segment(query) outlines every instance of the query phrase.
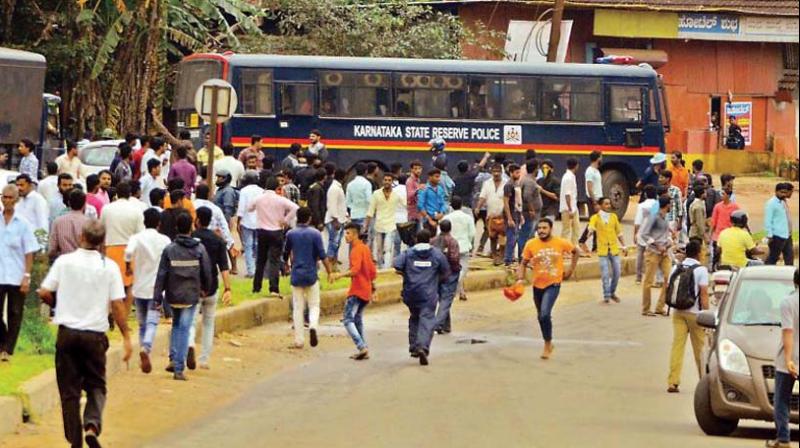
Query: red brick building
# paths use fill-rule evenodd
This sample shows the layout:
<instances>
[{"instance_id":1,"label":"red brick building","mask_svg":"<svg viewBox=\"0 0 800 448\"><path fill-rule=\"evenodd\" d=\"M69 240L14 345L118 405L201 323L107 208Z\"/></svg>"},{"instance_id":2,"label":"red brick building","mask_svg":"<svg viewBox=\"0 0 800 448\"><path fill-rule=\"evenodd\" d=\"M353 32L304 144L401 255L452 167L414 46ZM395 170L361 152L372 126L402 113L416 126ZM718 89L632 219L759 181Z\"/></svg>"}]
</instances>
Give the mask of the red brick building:
<instances>
[{"instance_id":1,"label":"red brick building","mask_svg":"<svg viewBox=\"0 0 800 448\"><path fill-rule=\"evenodd\" d=\"M797 157L798 139L797 125L798 111L797 91L798 75L798 2L793 0L677 0L666 2L659 0L630 0L621 2L609 0L567 0L563 19L572 21L565 62L591 62L603 55L634 55L637 59L651 63L663 77L667 89L672 129L667 138L667 148L704 156L715 168L746 172L754 162L767 168L781 159ZM490 29L505 32L512 20L533 21L553 5L553 1L465 1L424 2L455 11L467 25L480 21ZM726 111L736 114L740 125L747 124L748 142L744 152L724 150ZM478 59L491 58L478 48L466 48L466 57ZM729 167L730 162L749 166ZM504 43L501 38L497 43L502 48Z\"/></svg>"}]
</instances>

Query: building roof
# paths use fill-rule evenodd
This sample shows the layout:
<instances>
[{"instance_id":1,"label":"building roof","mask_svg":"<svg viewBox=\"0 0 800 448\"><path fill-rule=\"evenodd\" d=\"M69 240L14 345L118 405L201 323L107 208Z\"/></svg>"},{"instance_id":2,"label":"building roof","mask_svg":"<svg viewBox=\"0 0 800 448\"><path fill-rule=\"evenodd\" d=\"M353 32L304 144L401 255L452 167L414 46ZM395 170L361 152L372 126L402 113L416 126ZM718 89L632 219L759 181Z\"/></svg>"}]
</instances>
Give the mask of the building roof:
<instances>
[{"instance_id":1,"label":"building roof","mask_svg":"<svg viewBox=\"0 0 800 448\"><path fill-rule=\"evenodd\" d=\"M603 8L682 12L727 12L745 14L776 16L800 16L800 10L797 0L566 0L565 5L569 7ZM511 3L541 5L552 5L552 0L432 0L413 2L423 4L456 4L479 3Z\"/></svg>"}]
</instances>

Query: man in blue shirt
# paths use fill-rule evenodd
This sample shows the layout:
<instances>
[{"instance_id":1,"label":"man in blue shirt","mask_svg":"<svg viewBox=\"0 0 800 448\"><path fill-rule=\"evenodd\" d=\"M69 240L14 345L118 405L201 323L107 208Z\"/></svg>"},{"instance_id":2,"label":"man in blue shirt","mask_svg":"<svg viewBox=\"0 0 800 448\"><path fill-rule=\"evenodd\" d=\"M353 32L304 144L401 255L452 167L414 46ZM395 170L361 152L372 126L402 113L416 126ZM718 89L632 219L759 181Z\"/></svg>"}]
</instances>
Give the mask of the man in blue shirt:
<instances>
[{"instance_id":1,"label":"man in blue shirt","mask_svg":"<svg viewBox=\"0 0 800 448\"><path fill-rule=\"evenodd\" d=\"M427 229L423 229L416 235L416 244L397 257L394 262L394 270L403 276L403 288L402 293L403 301L410 310L409 325L409 350L412 357L418 357L421 365L427 365L430 346L436 324L436 318L435 313L438 300L440 283L447 279L450 274L449 264L445 256L441 251L430 244L431 234Z\"/></svg>"},{"instance_id":2,"label":"man in blue shirt","mask_svg":"<svg viewBox=\"0 0 800 448\"><path fill-rule=\"evenodd\" d=\"M373 191L371 182L365 176L368 167L363 163L357 163L354 168L356 176L346 187L345 201L347 207L350 211L350 216L351 222L362 225L366 217Z\"/></svg>"},{"instance_id":3,"label":"man in blue shirt","mask_svg":"<svg viewBox=\"0 0 800 448\"><path fill-rule=\"evenodd\" d=\"M435 168L428 172L428 182L422 189L418 191L418 208L424 228L428 229L431 235L435 235L437 230L438 223L449 210L445 188L441 183L441 171Z\"/></svg>"},{"instance_id":4,"label":"man in blue shirt","mask_svg":"<svg viewBox=\"0 0 800 448\"><path fill-rule=\"evenodd\" d=\"M34 235L32 226L26 221L15 213L15 205L19 198L18 188L13 184L8 184L2 190L2 216L0 220L0 362L8 362L14 350L20 330L22 321L25 297L30 287L30 277L33 261L33 255L40 247ZM8 300L7 323L2 320L6 299Z\"/></svg>"},{"instance_id":5,"label":"man in blue shirt","mask_svg":"<svg viewBox=\"0 0 800 448\"><path fill-rule=\"evenodd\" d=\"M646 185L652 185L656 188L659 184L659 176L662 170L664 170L666 166L666 155L663 153L656 153L650 160L650 166L645 171L642 177L636 185L636 189L641 192ZM640 194L640 203L645 200L644 196Z\"/></svg>"},{"instance_id":6,"label":"man in blue shirt","mask_svg":"<svg viewBox=\"0 0 800 448\"><path fill-rule=\"evenodd\" d=\"M775 265L782 254L783 256L784 264L788 266L792 266L794 262L793 243L791 233L792 224L791 221L791 214L788 202L793 193L793 187L792 183L784 182L776 184L775 191L775 196L765 203L765 208L764 227L768 240L769 254L764 264L771 265Z\"/></svg>"},{"instance_id":7,"label":"man in blue shirt","mask_svg":"<svg viewBox=\"0 0 800 448\"><path fill-rule=\"evenodd\" d=\"M290 282L292 286L292 294L293 320L295 340L295 348L302 348L304 344L304 320L303 315L306 304L309 309L310 346L316 347L318 343L317 330L320 312L320 288L318 280L318 262L322 261L328 275L331 275L331 260L327 258L323 245L321 232L309 225L312 217L312 211L307 207L301 207L297 212L297 227L287 233L283 260L291 266Z\"/></svg>"}]
</instances>

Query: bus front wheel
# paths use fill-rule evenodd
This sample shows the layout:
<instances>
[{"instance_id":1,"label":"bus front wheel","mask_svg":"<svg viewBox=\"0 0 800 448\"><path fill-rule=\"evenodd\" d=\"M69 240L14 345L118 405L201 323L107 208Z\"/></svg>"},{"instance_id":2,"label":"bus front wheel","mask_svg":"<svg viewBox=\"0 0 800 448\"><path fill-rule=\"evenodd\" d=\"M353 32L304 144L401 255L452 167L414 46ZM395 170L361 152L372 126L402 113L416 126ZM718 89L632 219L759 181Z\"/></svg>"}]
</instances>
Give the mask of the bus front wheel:
<instances>
[{"instance_id":1,"label":"bus front wheel","mask_svg":"<svg viewBox=\"0 0 800 448\"><path fill-rule=\"evenodd\" d=\"M621 171L612 169L613 170L607 170L602 173L602 181L604 194L611 199L613 209L621 221L626 213L630 199L630 190L629 183L626 177Z\"/></svg>"}]
</instances>

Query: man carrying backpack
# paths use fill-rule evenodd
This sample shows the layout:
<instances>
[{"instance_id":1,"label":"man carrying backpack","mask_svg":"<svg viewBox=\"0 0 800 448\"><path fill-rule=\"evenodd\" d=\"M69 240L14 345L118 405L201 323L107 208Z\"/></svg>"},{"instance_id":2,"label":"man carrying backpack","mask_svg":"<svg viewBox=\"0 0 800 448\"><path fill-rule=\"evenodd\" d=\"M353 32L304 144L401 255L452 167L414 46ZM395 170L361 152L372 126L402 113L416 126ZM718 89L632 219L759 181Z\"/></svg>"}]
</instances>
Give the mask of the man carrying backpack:
<instances>
[{"instance_id":1,"label":"man carrying backpack","mask_svg":"<svg viewBox=\"0 0 800 448\"><path fill-rule=\"evenodd\" d=\"M691 337L691 342L698 373L700 373L700 357L705 341L705 331L696 323L697 313L708 308L708 296L709 274L707 268L699 263L698 259L700 255L701 246L694 238L686 245L685 252L686 258L678 265L673 268L670 274L667 290L667 304L675 310L673 314L673 327L674 335L670 359L670 367L667 392L672 393L678 393L684 356L684 352L687 336Z\"/></svg>"}]
</instances>

